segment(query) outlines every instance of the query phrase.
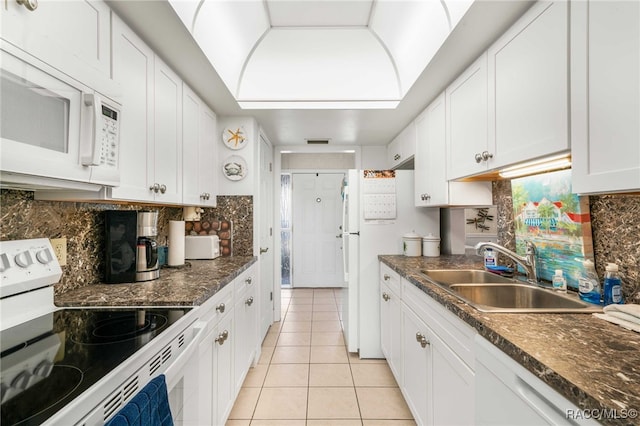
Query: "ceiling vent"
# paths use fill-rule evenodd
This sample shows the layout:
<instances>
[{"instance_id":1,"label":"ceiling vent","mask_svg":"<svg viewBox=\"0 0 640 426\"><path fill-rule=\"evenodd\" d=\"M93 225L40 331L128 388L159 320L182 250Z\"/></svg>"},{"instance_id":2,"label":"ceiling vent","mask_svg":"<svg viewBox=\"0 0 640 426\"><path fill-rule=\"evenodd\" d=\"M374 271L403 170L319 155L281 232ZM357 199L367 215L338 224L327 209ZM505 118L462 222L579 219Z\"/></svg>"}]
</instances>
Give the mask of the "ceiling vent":
<instances>
[{"instance_id":1,"label":"ceiling vent","mask_svg":"<svg viewBox=\"0 0 640 426\"><path fill-rule=\"evenodd\" d=\"M329 143L329 139L306 139L308 145L309 144L327 144Z\"/></svg>"}]
</instances>

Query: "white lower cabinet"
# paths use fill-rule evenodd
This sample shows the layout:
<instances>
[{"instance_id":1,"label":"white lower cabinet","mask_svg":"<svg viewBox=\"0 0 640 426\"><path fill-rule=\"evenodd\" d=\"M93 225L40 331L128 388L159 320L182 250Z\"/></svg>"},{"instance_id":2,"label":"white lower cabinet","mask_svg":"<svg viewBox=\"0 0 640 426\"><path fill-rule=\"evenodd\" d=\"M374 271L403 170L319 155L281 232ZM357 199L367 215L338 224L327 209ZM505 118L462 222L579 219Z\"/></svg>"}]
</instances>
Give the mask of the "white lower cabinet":
<instances>
[{"instance_id":1,"label":"white lower cabinet","mask_svg":"<svg viewBox=\"0 0 640 426\"><path fill-rule=\"evenodd\" d=\"M381 326L383 351L417 424L422 425L598 425L593 419L573 419L584 412L494 345L482 337L471 327L413 284L384 264L380 263Z\"/></svg>"},{"instance_id":2,"label":"white lower cabinet","mask_svg":"<svg viewBox=\"0 0 640 426\"><path fill-rule=\"evenodd\" d=\"M471 425L474 420L474 372L453 350L445 341L448 337L446 333L438 334L435 330L448 320L444 318L431 320L433 315L438 314L412 295L403 291L403 297L407 295L407 301L411 299L411 307L406 303L402 302L402 348L403 382L401 389L418 425ZM403 279L403 290L412 285ZM427 310L430 314L426 314L423 310Z\"/></svg>"},{"instance_id":3,"label":"white lower cabinet","mask_svg":"<svg viewBox=\"0 0 640 426\"><path fill-rule=\"evenodd\" d=\"M236 293L234 310L236 334L240 337L234 341L235 346L234 369L234 389L235 393L239 392L248 371L256 357L258 337L258 300L256 290L258 283L256 275L256 268L252 268L243 274L235 280L235 293Z\"/></svg>"},{"instance_id":4,"label":"white lower cabinet","mask_svg":"<svg viewBox=\"0 0 640 426\"><path fill-rule=\"evenodd\" d=\"M401 302L399 294L392 290L390 285L383 281L380 283L381 291L381 345L382 351L388 362L389 366L394 374L399 385L402 384L403 379L401 367L402 363L402 358L401 311Z\"/></svg>"},{"instance_id":5,"label":"white lower cabinet","mask_svg":"<svg viewBox=\"0 0 640 426\"><path fill-rule=\"evenodd\" d=\"M245 303L255 297L254 290L258 285L254 280L250 286L246 284L247 278L254 276L257 267L253 266L226 286L204 304L196 309L201 309L200 319L206 323L208 334L199 348L198 371L199 376L198 403L197 426L212 425L224 425L230 413L243 381L255 357L258 343L257 330L257 303Z\"/></svg>"}]
</instances>

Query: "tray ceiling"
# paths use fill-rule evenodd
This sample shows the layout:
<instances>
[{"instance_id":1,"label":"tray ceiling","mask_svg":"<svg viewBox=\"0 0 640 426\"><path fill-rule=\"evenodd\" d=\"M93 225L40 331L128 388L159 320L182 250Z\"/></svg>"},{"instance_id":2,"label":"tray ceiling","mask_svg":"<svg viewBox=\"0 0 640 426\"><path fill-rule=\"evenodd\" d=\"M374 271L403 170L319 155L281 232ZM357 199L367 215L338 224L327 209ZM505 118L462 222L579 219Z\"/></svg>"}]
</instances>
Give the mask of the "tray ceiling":
<instances>
[{"instance_id":1,"label":"tray ceiling","mask_svg":"<svg viewBox=\"0 0 640 426\"><path fill-rule=\"evenodd\" d=\"M472 0L344 0L248 0L240 1L218 0L177 0L170 3L240 106L247 109L282 108L320 109L367 108L395 108L407 93L472 3Z\"/></svg>"}]
</instances>

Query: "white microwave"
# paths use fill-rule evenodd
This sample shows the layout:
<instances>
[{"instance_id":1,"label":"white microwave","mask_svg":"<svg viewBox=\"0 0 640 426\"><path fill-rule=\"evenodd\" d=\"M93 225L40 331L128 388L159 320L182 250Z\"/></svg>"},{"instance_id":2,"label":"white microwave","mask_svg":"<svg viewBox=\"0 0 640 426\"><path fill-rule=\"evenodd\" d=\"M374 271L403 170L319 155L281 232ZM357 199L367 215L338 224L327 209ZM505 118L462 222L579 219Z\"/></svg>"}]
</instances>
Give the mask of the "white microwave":
<instances>
[{"instance_id":1,"label":"white microwave","mask_svg":"<svg viewBox=\"0 0 640 426\"><path fill-rule=\"evenodd\" d=\"M101 186L118 186L120 178L119 162L121 107L108 93L114 93L114 83L106 78L102 88L90 87L2 40L0 46L0 127L1 149L0 166L2 186L27 189L54 188L94 189Z\"/></svg>"}]
</instances>

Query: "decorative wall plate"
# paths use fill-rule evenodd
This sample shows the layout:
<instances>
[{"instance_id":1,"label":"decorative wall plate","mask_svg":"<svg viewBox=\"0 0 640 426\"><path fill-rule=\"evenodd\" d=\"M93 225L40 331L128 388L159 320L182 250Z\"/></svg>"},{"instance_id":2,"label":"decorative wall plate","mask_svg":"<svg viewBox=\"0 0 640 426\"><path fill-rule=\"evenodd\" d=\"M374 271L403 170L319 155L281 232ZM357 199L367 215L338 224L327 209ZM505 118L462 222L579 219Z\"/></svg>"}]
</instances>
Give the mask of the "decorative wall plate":
<instances>
[{"instance_id":1,"label":"decorative wall plate","mask_svg":"<svg viewBox=\"0 0 640 426\"><path fill-rule=\"evenodd\" d=\"M246 133L242 125L238 127L228 127L224 129L222 137L224 143L227 148L234 150L238 150L243 148L247 145L248 139L247 141Z\"/></svg>"},{"instance_id":2,"label":"decorative wall plate","mask_svg":"<svg viewBox=\"0 0 640 426\"><path fill-rule=\"evenodd\" d=\"M246 162L241 156L233 155L228 157L224 160L222 170L224 175L229 179L233 181L237 181L242 179L246 176L248 171Z\"/></svg>"}]
</instances>

